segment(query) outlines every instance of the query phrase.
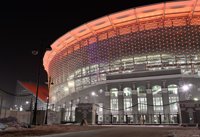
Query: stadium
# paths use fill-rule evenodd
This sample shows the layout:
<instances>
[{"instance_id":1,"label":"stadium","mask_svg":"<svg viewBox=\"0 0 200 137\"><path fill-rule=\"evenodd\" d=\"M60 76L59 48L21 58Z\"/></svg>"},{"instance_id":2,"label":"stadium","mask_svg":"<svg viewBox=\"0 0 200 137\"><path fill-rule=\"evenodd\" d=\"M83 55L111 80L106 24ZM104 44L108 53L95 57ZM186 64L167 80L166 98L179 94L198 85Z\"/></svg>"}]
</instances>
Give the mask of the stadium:
<instances>
[{"instance_id":1,"label":"stadium","mask_svg":"<svg viewBox=\"0 0 200 137\"><path fill-rule=\"evenodd\" d=\"M84 24L68 32L55 41L51 46L52 50L45 53L43 60L44 67L48 74L49 81L54 83L50 88L50 101L52 109L57 110L65 109L64 120L75 120L75 108L78 103L93 103L97 105L97 109L98 121L102 123L123 123L128 120L129 123L159 123L179 123L179 117L182 117L181 122L186 123L194 123L200 113L199 109L200 89L200 1L196 0L191 0L187 1L181 1L161 3L140 7L130 9L102 17L93 21Z\"/></svg>"}]
</instances>

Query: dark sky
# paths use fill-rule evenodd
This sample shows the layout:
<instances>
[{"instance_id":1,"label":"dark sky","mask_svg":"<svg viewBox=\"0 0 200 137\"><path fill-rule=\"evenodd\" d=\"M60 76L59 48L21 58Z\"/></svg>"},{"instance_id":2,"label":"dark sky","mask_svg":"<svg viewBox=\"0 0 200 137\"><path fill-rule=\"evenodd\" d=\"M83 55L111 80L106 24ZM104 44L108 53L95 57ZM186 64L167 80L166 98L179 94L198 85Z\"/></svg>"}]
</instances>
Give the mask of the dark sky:
<instances>
[{"instance_id":1,"label":"dark sky","mask_svg":"<svg viewBox=\"0 0 200 137\"><path fill-rule=\"evenodd\" d=\"M40 2L27 0L25 1L20 0L12 1L7 0L6 2L0 4L0 50L1 48L0 57L0 88L6 90L10 92L14 92L16 87L17 80L28 81L36 81L37 61L38 63L37 57L32 55L31 52L34 49L38 49L42 46L45 47L49 47L55 40L68 31L83 24L84 23L95 19L103 16L109 14L130 8L151 4L153 3L162 2L161 0L154 1L146 0L79 0L71 0L59 1L59 0L52 2L44 0L40 0ZM41 82L42 84L47 80L46 76L45 71L42 71Z\"/></svg>"}]
</instances>

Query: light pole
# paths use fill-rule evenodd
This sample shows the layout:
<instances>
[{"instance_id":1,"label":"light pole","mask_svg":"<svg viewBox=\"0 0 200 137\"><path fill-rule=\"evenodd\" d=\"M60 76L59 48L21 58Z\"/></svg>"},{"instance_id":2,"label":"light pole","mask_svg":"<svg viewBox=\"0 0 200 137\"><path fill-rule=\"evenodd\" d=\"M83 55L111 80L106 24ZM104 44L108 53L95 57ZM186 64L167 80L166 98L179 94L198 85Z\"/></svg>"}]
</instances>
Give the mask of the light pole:
<instances>
[{"instance_id":1,"label":"light pole","mask_svg":"<svg viewBox=\"0 0 200 137\"><path fill-rule=\"evenodd\" d=\"M37 112L38 96L39 85L40 81L40 71L42 64L42 56L43 58L42 54L44 51L45 50L40 49L42 50L33 50L32 53L33 55L38 56L38 65L37 80L36 95L35 99L34 112L33 117L32 124L35 125L37 124L36 120ZM51 48L47 49L45 51L47 50L51 50Z\"/></svg>"},{"instance_id":2,"label":"light pole","mask_svg":"<svg viewBox=\"0 0 200 137\"><path fill-rule=\"evenodd\" d=\"M39 52L38 54L38 50L34 50L33 49L32 54L36 56L39 54L38 62L38 66L37 79L36 95L35 100L34 111L32 124L35 125L36 125L36 121L37 109L38 93L39 88L40 76L41 61L42 54Z\"/></svg>"}]
</instances>

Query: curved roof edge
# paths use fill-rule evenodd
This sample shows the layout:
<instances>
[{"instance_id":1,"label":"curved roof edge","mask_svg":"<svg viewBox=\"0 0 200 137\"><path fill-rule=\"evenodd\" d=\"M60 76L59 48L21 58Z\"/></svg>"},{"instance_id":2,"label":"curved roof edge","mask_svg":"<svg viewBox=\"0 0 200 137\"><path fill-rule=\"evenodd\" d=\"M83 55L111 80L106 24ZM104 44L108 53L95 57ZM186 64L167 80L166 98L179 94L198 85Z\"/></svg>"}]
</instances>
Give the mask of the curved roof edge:
<instances>
[{"instance_id":1,"label":"curved roof edge","mask_svg":"<svg viewBox=\"0 0 200 137\"><path fill-rule=\"evenodd\" d=\"M47 100L48 95L49 97L49 91L47 87L48 86L43 85L39 85L38 91L39 89L38 95L38 99L39 97L40 101L46 102ZM36 90L37 86L36 83L30 82L18 81L19 84L28 91L35 96L36 96Z\"/></svg>"},{"instance_id":2,"label":"curved roof edge","mask_svg":"<svg viewBox=\"0 0 200 137\"><path fill-rule=\"evenodd\" d=\"M195 15L196 15L200 16L200 0L184 0L186 1L181 1L171 2L161 3L134 8L115 13L102 17L84 24L68 32L56 40L51 46L52 50L45 53L43 60L43 64L47 73L49 73L48 68L49 70L49 65L51 61L54 57L57 54L65 48L69 47L73 44L81 40L89 37L94 36L99 33L107 30L112 29L130 24L135 23L139 24L140 22L144 22L152 20L161 19L165 20L168 18L184 16L187 16L191 18Z\"/></svg>"}]
</instances>

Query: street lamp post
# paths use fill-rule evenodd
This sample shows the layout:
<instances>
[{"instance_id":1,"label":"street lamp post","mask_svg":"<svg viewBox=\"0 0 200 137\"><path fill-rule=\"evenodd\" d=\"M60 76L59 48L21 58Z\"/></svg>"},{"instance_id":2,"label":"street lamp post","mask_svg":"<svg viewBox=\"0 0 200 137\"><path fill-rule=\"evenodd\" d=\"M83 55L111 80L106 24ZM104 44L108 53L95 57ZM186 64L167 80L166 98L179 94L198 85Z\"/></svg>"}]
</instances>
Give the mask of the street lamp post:
<instances>
[{"instance_id":1,"label":"street lamp post","mask_svg":"<svg viewBox=\"0 0 200 137\"><path fill-rule=\"evenodd\" d=\"M36 95L35 100L34 111L32 124L35 125L36 125L36 121L37 111L38 98L38 94L40 79L40 74L41 62L41 58L42 56L40 52L39 51L39 54L38 63L39 61L38 65L37 80ZM37 50L33 50L35 51L32 51L32 54L36 56L38 55L38 51Z\"/></svg>"},{"instance_id":2,"label":"street lamp post","mask_svg":"<svg viewBox=\"0 0 200 137\"><path fill-rule=\"evenodd\" d=\"M33 55L38 56L38 65L37 80L36 95L35 100L34 111L32 123L34 125L35 125L38 123L36 122L37 120L36 121L37 117L36 119L37 114L37 110L38 98L38 94L40 79L40 71L42 64L42 56L43 58L42 54L44 51L43 49L39 50L33 50L32 53ZM45 51L48 50L51 50L51 48L47 49Z\"/></svg>"}]
</instances>

